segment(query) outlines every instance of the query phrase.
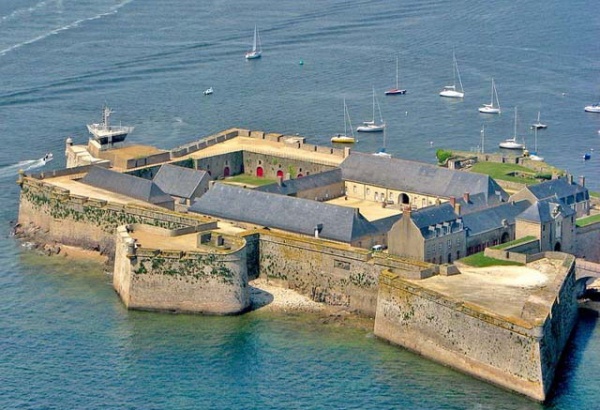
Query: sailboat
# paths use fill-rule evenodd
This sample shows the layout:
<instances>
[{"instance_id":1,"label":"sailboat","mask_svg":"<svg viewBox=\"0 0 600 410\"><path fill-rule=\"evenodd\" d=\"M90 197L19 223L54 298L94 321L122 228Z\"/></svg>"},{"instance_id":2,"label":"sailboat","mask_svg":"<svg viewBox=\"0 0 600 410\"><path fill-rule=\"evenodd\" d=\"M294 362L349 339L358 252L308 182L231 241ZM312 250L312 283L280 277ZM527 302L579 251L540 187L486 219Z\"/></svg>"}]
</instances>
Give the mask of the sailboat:
<instances>
[{"instance_id":1,"label":"sailboat","mask_svg":"<svg viewBox=\"0 0 600 410\"><path fill-rule=\"evenodd\" d=\"M253 45L252 50L246 53L245 56L246 59L257 59L261 57L262 51L260 40L259 32L257 28L257 26L255 26L254 32Z\"/></svg>"},{"instance_id":2,"label":"sailboat","mask_svg":"<svg viewBox=\"0 0 600 410\"><path fill-rule=\"evenodd\" d=\"M383 145L381 149L377 152L372 154L375 156L387 158L391 158L393 156L392 155L386 152L386 131L384 128L383 133Z\"/></svg>"},{"instance_id":3,"label":"sailboat","mask_svg":"<svg viewBox=\"0 0 600 410\"><path fill-rule=\"evenodd\" d=\"M459 70L456 58L453 52L453 84L445 86L439 95L443 97L454 98L464 98L464 92ZM456 81L458 77L459 87L457 90Z\"/></svg>"},{"instance_id":4,"label":"sailboat","mask_svg":"<svg viewBox=\"0 0 600 410\"><path fill-rule=\"evenodd\" d=\"M397 56L396 58L396 83L395 88L392 88L386 91L385 90L385 95L401 95L406 94L407 89L400 89L399 86L399 61Z\"/></svg>"},{"instance_id":5,"label":"sailboat","mask_svg":"<svg viewBox=\"0 0 600 410\"><path fill-rule=\"evenodd\" d=\"M499 144L500 149L501 148L517 150L523 150L525 146L524 145L523 143L518 143L517 140L517 107L515 107L514 131L514 136L511 138L509 138Z\"/></svg>"},{"instance_id":6,"label":"sailboat","mask_svg":"<svg viewBox=\"0 0 600 410\"><path fill-rule=\"evenodd\" d=\"M544 161L544 158L538 155L537 150L537 132L538 128L533 128L534 130L534 150L533 152L529 152L529 158L534 161Z\"/></svg>"},{"instance_id":7,"label":"sailboat","mask_svg":"<svg viewBox=\"0 0 600 410\"><path fill-rule=\"evenodd\" d=\"M547 125L543 123L541 123L540 118L540 111L538 111L537 121L531 125L531 128L535 130L539 129L543 129L547 128Z\"/></svg>"},{"instance_id":8,"label":"sailboat","mask_svg":"<svg viewBox=\"0 0 600 410\"><path fill-rule=\"evenodd\" d=\"M352 130L352 126L348 110L345 99L344 100L344 134L338 134L335 136L331 137L331 143L354 143L355 139ZM350 131L350 135L347 134L348 130L348 124Z\"/></svg>"},{"instance_id":9,"label":"sailboat","mask_svg":"<svg viewBox=\"0 0 600 410\"><path fill-rule=\"evenodd\" d=\"M376 100L375 90L373 87L373 116L371 121L367 121L363 122L363 125L357 127L357 132L380 132L384 130L385 126L381 113L381 110L377 98ZM379 124L375 122L375 112L376 104L379 112L380 121Z\"/></svg>"},{"instance_id":10,"label":"sailboat","mask_svg":"<svg viewBox=\"0 0 600 410\"><path fill-rule=\"evenodd\" d=\"M481 113L490 114L500 114L501 112L499 101L495 84L494 80L492 77L491 86L491 100L490 104L482 104L484 105L477 110Z\"/></svg>"}]
</instances>

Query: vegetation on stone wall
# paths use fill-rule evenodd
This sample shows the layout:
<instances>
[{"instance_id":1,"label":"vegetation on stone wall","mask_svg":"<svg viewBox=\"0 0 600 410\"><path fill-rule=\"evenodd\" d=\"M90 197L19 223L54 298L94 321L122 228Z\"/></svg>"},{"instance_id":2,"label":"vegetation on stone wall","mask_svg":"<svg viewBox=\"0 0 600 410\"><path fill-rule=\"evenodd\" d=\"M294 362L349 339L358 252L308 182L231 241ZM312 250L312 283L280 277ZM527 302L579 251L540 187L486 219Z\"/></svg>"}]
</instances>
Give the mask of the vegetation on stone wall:
<instances>
[{"instance_id":1,"label":"vegetation on stone wall","mask_svg":"<svg viewBox=\"0 0 600 410\"><path fill-rule=\"evenodd\" d=\"M165 258L159 254L148 259L140 260L137 267L133 271L134 274L142 275L145 274L158 275L179 276L185 278L192 278L196 279L209 278L213 278L225 284L234 284L235 272L228 268L223 260L214 254L195 254L194 257L188 257L180 259L169 258Z\"/></svg>"}]
</instances>

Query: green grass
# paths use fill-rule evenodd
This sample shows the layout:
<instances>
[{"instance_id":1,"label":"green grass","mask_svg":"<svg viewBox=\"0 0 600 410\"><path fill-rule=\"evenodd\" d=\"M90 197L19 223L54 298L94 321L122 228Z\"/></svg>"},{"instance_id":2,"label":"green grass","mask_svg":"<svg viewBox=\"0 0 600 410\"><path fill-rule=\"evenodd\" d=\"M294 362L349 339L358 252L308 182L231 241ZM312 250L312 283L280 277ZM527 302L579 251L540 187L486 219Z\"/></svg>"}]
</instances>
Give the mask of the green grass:
<instances>
[{"instance_id":1,"label":"green grass","mask_svg":"<svg viewBox=\"0 0 600 410\"><path fill-rule=\"evenodd\" d=\"M591 197L600 198L600 192L590 191L589 192L589 193Z\"/></svg>"},{"instance_id":2,"label":"green grass","mask_svg":"<svg viewBox=\"0 0 600 410\"><path fill-rule=\"evenodd\" d=\"M505 249L509 247L510 247L536 239L536 237L532 236L526 236L515 240L498 245L491 247L491 249L499 249L497 250Z\"/></svg>"},{"instance_id":3,"label":"green grass","mask_svg":"<svg viewBox=\"0 0 600 410\"><path fill-rule=\"evenodd\" d=\"M474 172L488 175L497 180L501 180L525 184L534 184L539 182L534 178L536 171L516 164L512 164L489 162L478 162L471 167L471 171ZM525 178L507 175L514 172L520 172L531 176L531 178Z\"/></svg>"},{"instance_id":4,"label":"green grass","mask_svg":"<svg viewBox=\"0 0 600 410\"><path fill-rule=\"evenodd\" d=\"M600 214L596 214L598 215L588 216L590 217L581 218L576 220L576 226L581 227L589 225L598 222L600 222Z\"/></svg>"},{"instance_id":5,"label":"green grass","mask_svg":"<svg viewBox=\"0 0 600 410\"><path fill-rule=\"evenodd\" d=\"M460 262L470 266L477 267L502 266L521 266L524 264L518 262L502 260L492 258L485 256L483 252L480 252L458 260L461 261Z\"/></svg>"},{"instance_id":6,"label":"green grass","mask_svg":"<svg viewBox=\"0 0 600 410\"><path fill-rule=\"evenodd\" d=\"M228 177L223 182L231 182L239 184L244 184L250 186L258 186L267 185L276 182L276 180L267 178L263 178L250 175L243 174L239 174L239 175Z\"/></svg>"}]
</instances>

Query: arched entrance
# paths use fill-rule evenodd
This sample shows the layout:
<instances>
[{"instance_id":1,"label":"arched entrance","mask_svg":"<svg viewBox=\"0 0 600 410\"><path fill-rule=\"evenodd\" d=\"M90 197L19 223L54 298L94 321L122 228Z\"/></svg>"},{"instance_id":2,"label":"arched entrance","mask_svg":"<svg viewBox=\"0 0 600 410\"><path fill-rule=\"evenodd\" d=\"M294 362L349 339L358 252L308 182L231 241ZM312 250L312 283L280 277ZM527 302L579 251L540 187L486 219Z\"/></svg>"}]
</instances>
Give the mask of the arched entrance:
<instances>
[{"instance_id":1,"label":"arched entrance","mask_svg":"<svg viewBox=\"0 0 600 410\"><path fill-rule=\"evenodd\" d=\"M505 243L509 241L509 236L508 232L504 232L502 235L501 239L501 243Z\"/></svg>"},{"instance_id":2,"label":"arched entrance","mask_svg":"<svg viewBox=\"0 0 600 410\"><path fill-rule=\"evenodd\" d=\"M256 168L256 176L258 177L262 177L264 176L264 172L263 168L259 166L259 167Z\"/></svg>"},{"instance_id":3,"label":"arched entrance","mask_svg":"<svg viewBox=\"0 0 600 410\"><path fill-rule=\"evenodd\" d=\"M225 167L223 171L223 176L225 177L229 177L230 175L230 169L229 167Z\"/></svg>"},{"instance_id":4,"label":"arched entrance","mask_svg":"<svg viewBox=\"0 0 600 410\"><path fill-rule=\"evenodd\" d=\"M408 204L410 203L410 199L408 195L404 193L403 193L398 196L398 203L401 204Z\"/></svg>"},{"instance_id":5,"label":"arched entrance","mask_svg":"<svg viewBox=\"0 0 600 410\"><path fill-rule=\"evenodd\" d=\"M447 258L447 262L448 264L452 263L452 254L450 253L448 253Z\"/></svg>"},{"instance_id":6,"label":"arched entrance","mask_svg":"<svg viewBox=\"0 0 600 410\"><path fill-rule=\"evenodd\" d=\"M554 247L554 251L560 252L561 250L561 246L560 242L557 242Z\"/></svg>"},{"instance_id":7,"label":"arched entrance","mask_svg":"<svg viewBox=\"0 0 600 410\"><path fill-rule=\"evenodd\" d=\"M278 170L276 175L277 175L278 180L279 178L283 178L284 176L284 174L282 170Z\"/></svg>"},{"instance_id":8,"label":"arched entrance","mask_svg":"<svg viewBox=\"0 0 600 410\"><path fill-rule=\"evenodd\" d=\"M300 172L297 176L297 178L302 178L303 176L302 172L301 174Z\"/></svg>"}]
</instances>

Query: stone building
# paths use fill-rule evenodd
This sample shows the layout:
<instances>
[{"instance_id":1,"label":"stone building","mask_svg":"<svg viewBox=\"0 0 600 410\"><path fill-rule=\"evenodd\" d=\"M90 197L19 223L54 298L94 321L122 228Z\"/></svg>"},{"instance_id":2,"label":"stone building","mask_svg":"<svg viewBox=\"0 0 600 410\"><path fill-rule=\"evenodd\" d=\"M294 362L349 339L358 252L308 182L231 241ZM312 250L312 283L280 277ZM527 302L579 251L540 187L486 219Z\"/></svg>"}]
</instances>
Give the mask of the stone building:
<instances>
[{"instance_id":1,"label":"stone building","mask_svg":"<svg viewBox=\"0 0 600 410\"><path fill-rule=\"evenodd\" d=\"M554 199L546 199L541 201L537 201L530 206L516 218L516 237L535 236L539 241L540 251L561 251L569 253L573 253L575 248L575 223L576 211L571 207L566 205L561 201Z\"/></svg>"},{"instance_id":2,"label":"stone building","mask_svg":"<svg viewBox=\"0 0 600 410\"><path fill-rule=\"evenodd\" d=\"M458 198L466 194L479 196L489 207L507 200L509 195L490 177L486 175L456 171L420 162L391 158L385 158L368 154L358 153L352 153L340 165L347 195L354 198L400 205L410 205L412 209L424 208L440 202L448 201L452 197Z\"/></svg>"},{"instance_id":3,"label":"stone building","mask_svg":"<svg viewBox=\"0 0 600 410\"><path fill-rule=\"evenodd\" d=\"M325 201L345 195L344 181L343 183L341 169L337 168L336 169L306 176L294 179L285 179L282 177L278 177L278 182L273 184L265 185L256 188L257 191L265 192L320 201Z\"/></svg>"},{"instance_id":4,"label":"stone building","mask_svg":"<svg viewBox=\"0 0 600 410\"><path fill-rule=\"evenodd\" d=\"M167 209L174 210L174 199L166 193L156 184L152 181L142 178L118 172L97 166L91 166L88 173L81 180L82 183L112 192L124 195L150 203Z\"/></svg>"},{"instance_id":5,"label":"stone building","mask_svg":"<svg viewBox=\"0 0 600 410\"><path fill-rule=\"evenodd\" d=\"M169 164L163 164L153 178L153 182L161 189L175 200L177 204L189 206L195 198L202 196L208 189L209 182L211 178L206 171L197 170Z\"/></svg>"},{"instance_id":6,"label":"stone building","mask_svg":"<svg viewBox=\"0 0 600 410\"><path fill-rule=\"evenodd\" d=\"M568 178L559 178L533 185L527 186L517 193L511 196L511 200L518 201L525 199L532 203L552 198L561 202L575 211L577 217L589 215L590 205L590 198L588 189L585 186L585 180L582 176L579 183L575 183L570 175Z\"/></svg>"}]
</instances>

